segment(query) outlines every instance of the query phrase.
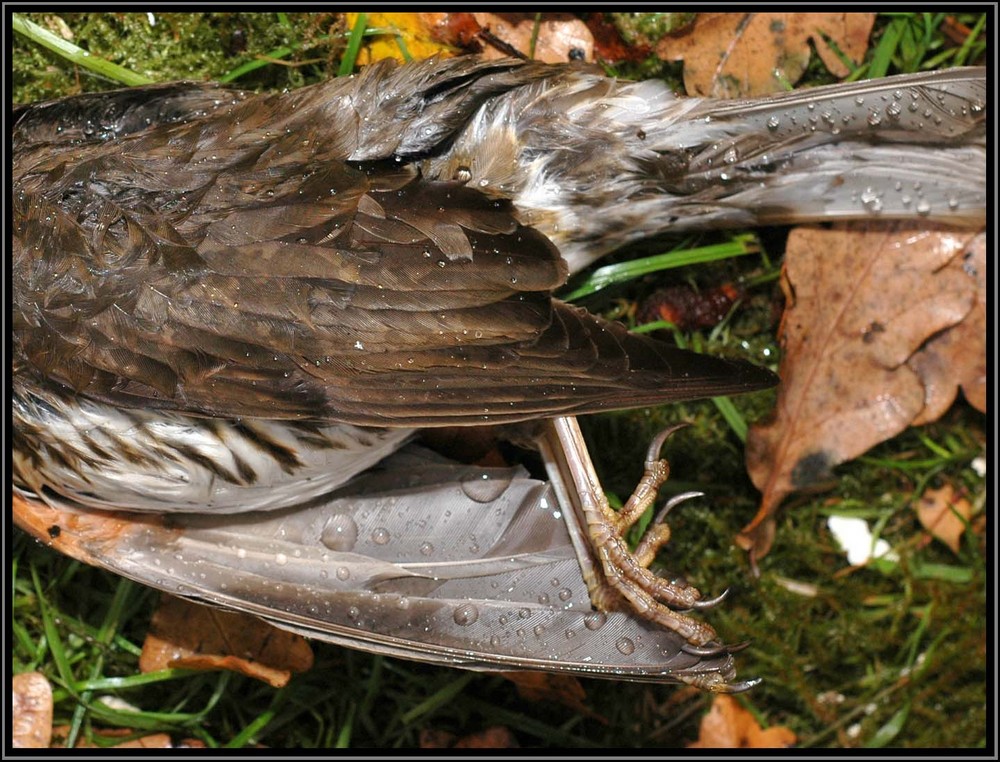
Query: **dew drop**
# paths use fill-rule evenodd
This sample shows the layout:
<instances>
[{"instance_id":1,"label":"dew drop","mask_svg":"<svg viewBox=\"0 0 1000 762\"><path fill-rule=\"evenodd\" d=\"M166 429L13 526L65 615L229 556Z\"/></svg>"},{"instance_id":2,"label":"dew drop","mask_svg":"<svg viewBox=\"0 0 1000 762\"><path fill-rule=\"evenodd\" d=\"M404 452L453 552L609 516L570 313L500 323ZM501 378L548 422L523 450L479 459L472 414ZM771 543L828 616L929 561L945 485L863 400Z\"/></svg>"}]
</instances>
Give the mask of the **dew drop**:
<instances>
[{"instance_id":1,"label":"dew drop","mask_svg":"<svg viewBox=\"0 0 1000 762\"><path fill-rule=\"evenodd\" d=\"M351 573L349 568L342 566L337 568L336 572L336 576L338 580L345 581L351 578Z\"/></svg>"},{"instance_id":2,"label":"dew drop","mask_svg":"<svg viewBox=\"0 0 1000 762\"><path fill-rule=\"evenodd\" d=\"M574 638L576 635L575 631L571 629L567 629L564 633L565 636L567 640Z\"/></svg>"},{"instance_id":3,"label":"dew drop","mask_svg":"<svg viewBox=\"0 0 1000 762\"><path fill-rule=\"evenodd\" d=\"M283 566L287 564L288 560L287 555L279 552L275 557L275 561L278 566Z\"/></svg>"},{"instance_id":4,"label":"dew drop","mask_svg":"<svg viewBox=\"0 0 1000 762\"><path fill-rule=\"evenodd\" d=\"M520 618L525 619L531 617L531 610L525 607L520 609L518 613Z\"/></svg>"},{"instance_id":5,"label":"dew drop","mask_svg":"<svg viewBox=\"0 0 1000 762\"><path fill-rule=\"evenodd\" d=\"M420 545L419 552L425 556L429 556L433 554L435 550L434 546L429 542L425 542Z\"/></svg>"},{"instance_id":6,"label":"dew drop","mask_svg":"<svg viewBox=\"0 0 1000 762\"><path fill-rule=\"evenodd\" d=\"M356 544L358 535L358 528L353 518L345 514L334 514L328 520L321 533L320 540L323 545L331 550L344 552L353 550Z\"/></svg>"},{"instance_id":7,"label":"dew drop","mask_svg":"<svg viewBox=\"0 0 1000 762\"><path fill-rule=\"evenodd\" d=\"M873 189L869 187L864 190L860 197L861 202L866 211L873 213L881 212L883 207L882 201L877 192Z\"/></svg>"},{"instance_id":8,"label":"dew drop","mask_svg":"<svg viewBox=\"0 0 1000 762\"><path fill-rule=\"evenodd\" d=\"M766 124L767 128L771 131L777 130L780 126L780 119L776 115L772 115L767 121Z\"/></svg>"},{"instance_id":9,"label":"dew drop","mask_svg":"<svg viewBox=\"0 0 1000 762\"><path fill-rule=\"evenodd\" d=\"M586 628L592 631L595 631L601 628L607 621L607 616L603 612L593 611L584 616L584 624Z\"/></svg>"},{"instance_id":10,"label":"dew drop","mask_svg":"<svg viewBox=\"0 0 1000 762\"><path fill-rule=\"evenodd\" d=\"M569 601L572 597L572 591L568 588L564 588L559 591L558 596L561 601Z\"/></svg>"},{"instance_id":11,"label":"dew drop","mask_svg":"<svg viewBox=\"0 0 1000 762\"><path fill-rule=\"evenodd\" d=\"M359 608L355 606L351 606L348 610L348 617L353 621L357 621L360 617L361 612Z\"/></svg>"},{"instance_id":12,"label":"dew drop","mask_svg":"<svg viewBox=\"0 0 1000 762\"><path fill-rule=\"evenodd\" d=\"M632 654L635 649L635 643L629 638L625 637L621 637L616 643L615 645L618 651L627 656Z\"/></svg>"},{"instance_id":13,"label":"dew drop","mask_svg":"<svg viewBox=\"0 0 1000 762\"><path fill-rule=\"evenodd\" d=\"M536 637L541 637L544 632L544 627L540 624L533 627L533 632Z\"/></svg>"},{"instance_id":14,"label":"dew drop","mask_svg":"<svg viewBox=\"0 0 1000 762\"><path fill-rule=\"evenodd\" d=\"M479 503L490 503L496 500L507 490L511 483L509 479L499 479L491 478L486 474L482 474L480 478L470 479L462 483L461 487L464 494L472 500Z\"/></svg>"},{"instance_id":15,"label":"dew drop","mask_svg":"<svg viewBox=\"0 0 1000 762\"><path fill-rule=\"evenodd\" d=\"M922 199L917 203L916 209L917 213L922 216L927 216L931 212L931 207L928 201Z\"/></svg>"},{"instance_id":16,"label":"dew drop","mask_svg":"<svg viewBox=\"0 0 1000 762\"><path fill-rule=\"evenodd\" d=\"M538 596L538 602L542 605L547 605L549 602L549 596L544 593Z\"/></svg>"},{"instance_id":17,"label":"dew drop","mask_svg":"<svg viewBox=\"0 0 1000 762\"><path fill-rule=\"evenodd\" d=\"M456 607L453 613L453 619L455 623L461 626L468 626L476 622L479 617L479 610L473 603L466 603Z\"/></svg>"},{"instance_id":18,"label":"dew drop","mask_svg":"<svg viewBox=\"0 0 1000 762\"><path fill-rule=\"evenodd\" d=\"M383 527L379 527L372 532L371 539L376 545L385 545L390 541L391 537L389 530Z\"/></svg>"},{"instance_id":19,"label":"dew drop","mask_svg":"<svg viewBox=\"0 0 1000 762\"><path fill-rule=\"evenodd\" d=\"M491 647L495 648L499 647L501 640L499 636L493 635L490 639L490 643Z\"/></svg>"}]
</instances>

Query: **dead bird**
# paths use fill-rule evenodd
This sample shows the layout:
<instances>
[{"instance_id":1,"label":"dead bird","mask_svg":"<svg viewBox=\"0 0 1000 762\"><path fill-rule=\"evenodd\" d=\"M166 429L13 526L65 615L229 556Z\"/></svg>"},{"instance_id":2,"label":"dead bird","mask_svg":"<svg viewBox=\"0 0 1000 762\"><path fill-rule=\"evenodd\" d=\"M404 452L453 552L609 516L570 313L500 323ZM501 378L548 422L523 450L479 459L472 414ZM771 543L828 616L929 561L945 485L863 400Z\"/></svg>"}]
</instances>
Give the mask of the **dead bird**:
<instances>
[{"instance_id":1,"label":"dead bird","mask_svg":"<svg viewBox=\"0 0 1000 762\"><path fill-rule=\"evenodd\" d=\"M194 577L161 585L249 610L310 632L384 652L480 667L526 666L668 680L732 690L731 658L710 626L679 611L713 604L684 582L663 580L647 568L670 532L659 519L633 554L621 536L650 505L668 470L654 441L643 480L621 514L608 508L571 415L764 389L775 376L748 363L698 355L634 334L553 298L552 291L599 257L641 238L684 230L859 218L914 218L975 227L985 220L985 71L964 69L847 84L734 103L674 97L660 82L620 82L575 66L460 58L372 65L356 75L285 93L257 95L205 84L181 83L78 96L16 109L13 131L13 457L15 490L81 516L94 509L192 515L148 522L170 534L211 531L220 572L199 590ZM220 591L248 572L247 539L223 540L249 523L269 526L258 547L272 549L277 532L264 512L288 522L320 504L328 521L349 480L399 450L416 428L530 421L551 418L541 437L554 493L538 499L579 514L569 541L592 601L603 611L624 610L667 630L658 650L668 669L624 670L634 652L615 640L599 660L514 636L461 606L521 608L473 583L523 564L544 548L521 546L537 533L541 513L501 505L502 528L491 554L470 550L441 567L346 550L339 566L328 545L304 551L314 576L270 590ZM378 481L408 507L371 530L439 546L447 533L425 502ZM344 568L352 581L322 606L290 613L293 599L330 593L315 571ZM386 600L427 600L434 627L414 628L420 616L388 616ZM536 593L527 618L569 610ZM505 557L508 522L517 523L520 552ZM21 515L21 524L52 539L53 530ZM463 480L445 469L430 491ZM453 571L446 594L438 586L445 565ZM150 581L148 570L118 569Z\"/></svg>"}]
</instances>

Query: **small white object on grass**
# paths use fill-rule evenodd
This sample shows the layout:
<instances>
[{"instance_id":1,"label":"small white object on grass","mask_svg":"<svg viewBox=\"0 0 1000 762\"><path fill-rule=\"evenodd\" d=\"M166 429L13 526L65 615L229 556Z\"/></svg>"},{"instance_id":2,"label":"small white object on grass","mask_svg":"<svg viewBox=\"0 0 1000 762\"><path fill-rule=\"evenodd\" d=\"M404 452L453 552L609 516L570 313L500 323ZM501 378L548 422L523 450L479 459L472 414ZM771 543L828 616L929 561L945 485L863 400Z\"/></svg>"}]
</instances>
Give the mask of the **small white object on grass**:
<instances>
[{"instance_id":1,"label":"small white object on grass","mask_svg":"<svg viewBox=\"0 0 1000 762\"><path fill-rule=\"evenodd\" d=\"M868 524L864 519L834 515L829 517L827 523L830 530L839 544L846 551L850 565L862 565L875 558L883 558L889 561L897 561L898 557L892 550L887 541L881 538L873 543L873 537Z\"/></svg>"}]
</instances>

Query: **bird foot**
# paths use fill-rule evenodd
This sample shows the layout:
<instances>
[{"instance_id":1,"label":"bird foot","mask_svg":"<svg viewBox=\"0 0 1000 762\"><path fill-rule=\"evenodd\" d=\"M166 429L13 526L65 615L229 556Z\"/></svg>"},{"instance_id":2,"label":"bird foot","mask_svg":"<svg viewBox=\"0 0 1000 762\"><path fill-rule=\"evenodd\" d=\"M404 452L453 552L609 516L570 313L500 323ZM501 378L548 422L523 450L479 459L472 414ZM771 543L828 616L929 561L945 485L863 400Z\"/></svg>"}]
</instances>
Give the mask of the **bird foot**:
<instances>
[{"instance_id":1,"label":"bird foot","mask_svg":"<svg viewBox=\"0 0 1000 762\"><path fill-rule=\"evenodd\" d=\"M688 610L709 608L722 600L726 593L707 601L696 588L681 581L672 581L656 575L649 567L657 553L670 538L670 529L664 518L675 505L701 493L684 493L668 501L647 529L634 551L629 548L625 535L654 502L659 488L669 476L669 463L660 457L660 450L668 437L686 424L670 427L654 438L647 453L644 474L630 498L619 511L612 509L596 478L575 423L572 419L554 419L555 436L563 452L562 463L568 468L579 511L582 516L594 563L586 576L590 582L591 599L596 608L603 610L629 608L642 618L652 621L684 637L693 649L702 649L718 638L711 626L684 613ZM718 646L721 651L730 650L725 646Z\"/></svg>"},{"instance_id":2,"label":"bird foot","mask_svg":"<svg viewBox=\"0 0 1000 762\"><path fill-rule=\"evenodd\" d=\"M624 536L654 502L659 488L669 477L669 463L658 456L665 440L686 423L666 429L653 439L648 451L643 476L631 496L619 511L614 511L602 494L598 504L598 510L587 517L589 533L603 572L603 579L590 594L597 608L614 608L617 600L623 597L637 614L683 636L692 646L701 647L717 638L712 626L677 611L711 607L723 599L727 593L706 601L695 587L657 576L649 568L657 553L670 540L670 529L665 519L670 510L679 503L702 493L685 493L674 498L665 505L647 529L634 551L629 548Z\"/></svg>"}]
</instances>

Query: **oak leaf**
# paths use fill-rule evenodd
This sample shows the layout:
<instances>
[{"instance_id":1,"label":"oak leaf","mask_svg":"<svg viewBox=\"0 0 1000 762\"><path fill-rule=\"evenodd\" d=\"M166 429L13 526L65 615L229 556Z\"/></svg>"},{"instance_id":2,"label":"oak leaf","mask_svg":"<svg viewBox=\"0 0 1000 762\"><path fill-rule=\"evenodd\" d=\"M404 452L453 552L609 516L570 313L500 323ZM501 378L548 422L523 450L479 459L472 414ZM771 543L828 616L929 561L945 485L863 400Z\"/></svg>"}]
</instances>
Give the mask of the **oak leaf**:
<instances>
[{"instance_id":1,"label":"oak leaf","mask_svg":"<svg viewBox=\"0 0 1000 762\"><path fill-rule=\"evenodd\" d=\"M827 41L831 41L842 54L855 63L860 62L864 55L875 17L874 13L702 13L685 35L663 38L657 46L657 55L664 60L683 60L685 89L689 95L729 98L753 96L785 91L797 82L808 67L811 41L828 70L836 76L845 77L850 71Z\"/></svg>"},{"instance_id":2,"label":"oak leaf","mask_svg":"<svg viewBox=\"0 0 1000 762\"><path fill-rule=\"evenodd\" d=\"M144 643L139 665L142 673L171 668L214 670L227 669L262 680L275 687L282 687L290 681L292 672L304 672L312 667L313 657L310 647L303 637L276 628L254 617L245 614L223 611L164 595L152 621Z\"/></svg>"},{"instance_id":3,"label":"oak leaf","mask_svg":"<svg viewBox=\"0 0 1000 762\"><path fill-rule=\"evenodd\" d=\"M781 283L788 302L780 330L783 356L779 375L783 378L772 420L751 427L747 442L747 468L762 497L758 513L736 539L756 559L767 553L773 536L773 514L786 495L832 478L832 468L905 430L925 409L925 389L921 377L907 362L928 338L963 321L976 301L977 284L966 272L948 265L966 252L974 234L929 230L898 224L827 228L805 227L791 231Z\"/></svg>"},{"instance_id":4,"label":"oak leaf","mask_svg":"<svg viewBox=\"0 0 1000 762\"><path fill-rule=\"evenodd\" d=\"M912 425L921 425L938 419L954 403L959 386L969 404L982 412L986 412L986 279L987 271L985 234L981 234L973 240L962 257L957 257L947 266L969 277L976 283L976 299L970 312L963 321L932 338L908 360L908 365L919 374L924 384L925 398L924 408Z\"/></svg>"}]
</instances>

